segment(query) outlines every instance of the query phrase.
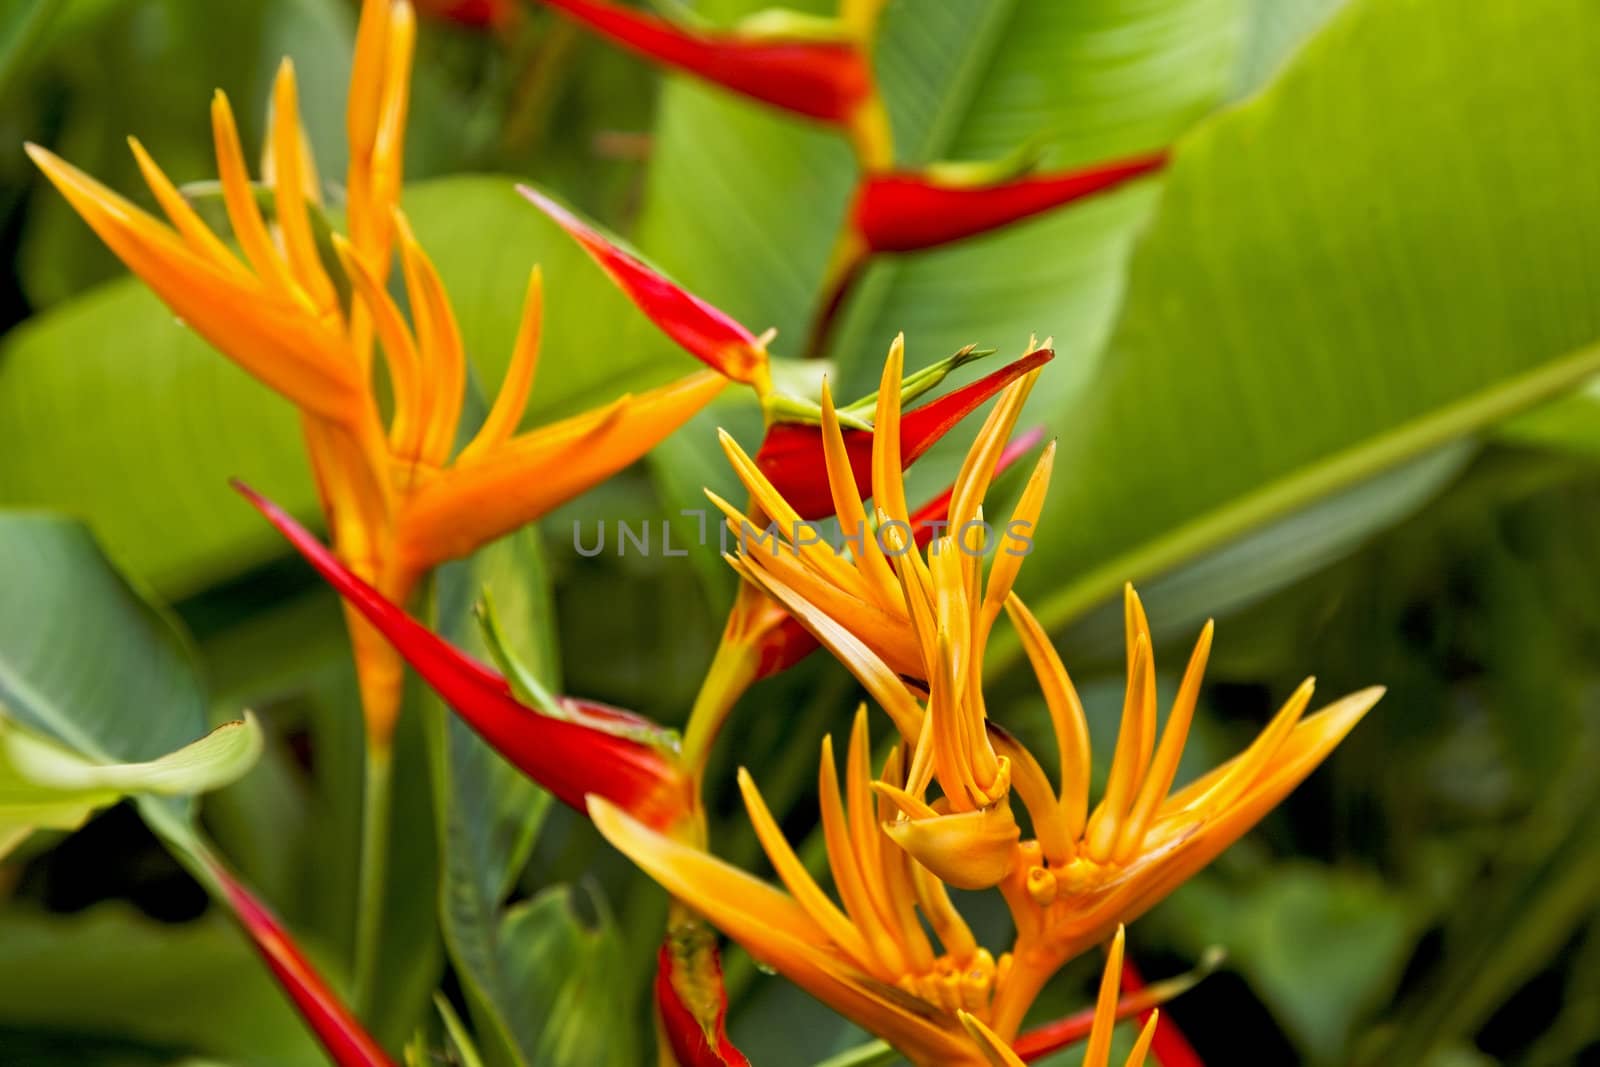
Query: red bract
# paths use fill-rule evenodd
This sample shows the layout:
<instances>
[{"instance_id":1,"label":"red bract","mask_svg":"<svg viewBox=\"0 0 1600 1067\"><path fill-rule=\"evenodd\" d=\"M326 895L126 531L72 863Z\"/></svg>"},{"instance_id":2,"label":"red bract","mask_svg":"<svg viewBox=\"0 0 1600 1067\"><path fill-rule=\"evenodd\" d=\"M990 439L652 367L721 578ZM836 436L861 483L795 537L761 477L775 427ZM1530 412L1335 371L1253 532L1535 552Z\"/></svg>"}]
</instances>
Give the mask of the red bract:
<instances>
[{"instance_id":1,"label":"red bract","mask_svg":"<svg viewBox=\"0 0 1600 1067\"><path fill-rule=\"evenodd\" d=\"M286 513L244 485L234 485L274 524L313 567L396 648L427 684L500 754L556 797L579 812L586 812L585 795L594 793L611 801L640 821L660 829L670 828L691 809L689 785L673 757L645 738L659 729L642 717L597 704L561 697L560 718L519 703L505 678L445 642L348 570L330 551Z\"/></svg>"},{"instance_id":2,"label":"red bract","mask_svg":"<svg viewBox=\"0 0 1600 1067\"><path fill-rule=\"evenodd\" d=\"M761 656L755 678L759 680L775 675L799 663L820 646L816 637L791 616L785 615L784 619L764 635L761 645ZM953 492L953 485L911 513L910 520L914 541L919 549L925 549L939 528L947 519ZM1008 443L996 463L996 477L1037 445L1044 437L1044 429L1034 428L1019 435ZM784 611L774 602L770 602L774 611Z\"/></svg>"},{"instance_id":3,"label":"red bract","mask_svg":"<svg viewBox=\"0 0 1600 1067\"><path fill-rule=\"evenodd\" d=\"M208 868L224 896L227 904L282 987L294 1003L295 1007L338 1067L393 1067L393 1061L363 1028L302 953L267 907L250 893L222 864L208 859Z\"/></svg>"},{"instance_id":4,"label":"red bract","mask_svg":"<svg viewBox=\"0 0 1600 1067\"><path fill-rule=\"evenodd\" d=\"M977 186L954 184L911 173L890 173L865 178L852 208L853 227L870 252L908 252L932 248L978 234L982 234L1116 186L1160 168L1168 156L1163 152L1076 171L1022 177L1001 183Z\"/></svg>"},{"instance_id":5,"label":"red bract","mask_svg":"<svg viewBox=\"0 0 1600 1067\"><path fill-rule=\"evenodd\" d=\"M423 14L480 29L497 28L507 25L517 12L515 0L415 0L416 6Z\"/></svg>"},{"instance_id":6,"label":"red bract","mask_svg":"<svg viewBox=\"0 0 1600 1067\"><path fill-rule=\"evenodd\" d=\"M656 1005L664 1036L678 1067L750 1067L749 1060L733 1045L726 1032L726 993L723 985L719 959L714 942L704 947L706 958L699 965L705 969L704 975L687 974L685 969L694 966L693 962L680 959L675 955L670 937L658 952L658 969L655 984ZM698 1017L677 987L683 982L692 983L700 995L691 999L708 1002L703 1005L713 1017L705 1020Z\"/></svg>"},{"instance_id":7,"label":"red bract","mask_svg":"<svg viewBox=\"0 0 1600 1067\"><path fill-rule=\"evenodd\" d=\"M723 312L676 285L660 273L623 250L560 205L528 186L519 185L517 190L571 235L653 323L691 354L732 380L749 383L764 381L768 357L763 343L742 325Z\"/></svg>"},{"instance_id":8,"label":"red bract","mask_svg":"<svg viewBox=\"0 0 1600 1067\"><path fill-rule=\"evenodd\" d=\"M774 39L683 29L661 18L597 0L543 0L616 44L658 63L701 78L739 94L800 115L840 125L846 125L872 93L872 76L865 58L853 44L842 42Z\"/></svg>"},{"instance_id":9,"label":"red bract","mask_svg":"<svg viewBox=\"0 0 1600 1067\"><path fill-rule=\"evenodd\" d=\"M833 514L833 503L826 477L826 469L820 425L779 421L770 426L754 459L761 471L803 519L822 518ZM1051 349L1038 349L980 379L903 414L901 424L901 463L906 468L960 421L1017 378L1054 357ZM871 492L872 431L850 428L842 431L856 483L864 500Z\"/></svg>"}]
</instances>

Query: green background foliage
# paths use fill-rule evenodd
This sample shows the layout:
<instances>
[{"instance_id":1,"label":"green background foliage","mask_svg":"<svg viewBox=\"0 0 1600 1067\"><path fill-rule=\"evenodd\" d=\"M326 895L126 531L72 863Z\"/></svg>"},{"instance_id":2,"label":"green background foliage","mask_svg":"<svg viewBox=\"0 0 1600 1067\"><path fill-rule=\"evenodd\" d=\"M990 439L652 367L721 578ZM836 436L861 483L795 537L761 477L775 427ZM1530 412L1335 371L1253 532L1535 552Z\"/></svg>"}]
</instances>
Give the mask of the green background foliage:
<instances>
[{"instance_id":1,"label":"green background foliage","mask_svg":"<svg viewBox=\"0 0 1600 1067\"><path fill-rule=\"evenodd\" d=\"M1600 739L1600 402L1600 129L1587 106L1600 66L1600 12L1590 0L890 0L875 58L904 164L996 158L1037 140L1046 166L1071 166L1173 145L1165 174L950 248L874 262L848 299L822 353L843 397L870 389L890 338L904 329L913 367L972 342L1014 353L1035 333L1058 348L1024 417L1059 440L1055 484L1021 585L1083 687L1102 760L1115 737L1119 586L1139 581L1169 670L1206 616L1219 618L1217 650L1184 777L1229 756L1307 672L1329 696L1381 682L1390 694L1326 766L1259 828L1130 931L1130 950L1151 977L1181 971L1221 944L1229 962L1170 1011L1210 1063L1534 1065L1573 1062L1600 1038L1600 855L1593 762ZM352 952L363 740L338 604L225 483L238 475L310 520L316 507L293 410L193 337L105 252L19 151L34 139L147 204L123 136L136 133L179 182L213 177L205 101L221 85L257 145L278 58L295 58L310 137L325 177L343 169L342 108L356 8L341 0L17 0L0 11L0 241L12 263L0 300L0 703L27 724L100 759L135 760L170 752L251 706L268 732L261 764L200 804L139 801L169 845L211 842L260 890L339 985ZM512 185L532 179L624 235L681 282L800 355L854 175L847 146L825 131L642 65L532 6L495 35L423 20L409 133L406 208L454 300L480 399L503 377L528 268L543 264L548 313L530 426L659 383L693 368ZM646 999L665 901L657 890L415 686L402 717L376 1032L390 1047L453 1048L432 998L441 989L489 1065L638 1064L651 1054ZM316 1064L320 1056L247 947L126 806L71 834L38 834L0 867L0 1062ZM757 445L760 421L746 395L731 393L635 467L539 523L439 572L428 592L446 634L476 650L469 606L487 582L516 648L550 685L682 724L733 588L716 554L578 556L572 531L681 518L707 484L729 492L714 426ZM709 774L713 839L726 857L765 870L728 782L748 764L808 860L821 861L812 790L816 744L845 728L857 694L838 666L818 658L748 694L720 743ZM811 1063L861 1043L863 1035L733 950L726 960L733 1036L758 1064ZM1049 752L1043 707L1012 642L998 636L989 661L992 714ZM1094 968L1082 960L1047 989L1040 1015L1083 1005ZM913 498L949 480L954 445L917 466ZM697 12L724 24L764 4L707 0ZM974 925L999 939L1006 920L978 906Z\"/></svg>"}]
</instances>

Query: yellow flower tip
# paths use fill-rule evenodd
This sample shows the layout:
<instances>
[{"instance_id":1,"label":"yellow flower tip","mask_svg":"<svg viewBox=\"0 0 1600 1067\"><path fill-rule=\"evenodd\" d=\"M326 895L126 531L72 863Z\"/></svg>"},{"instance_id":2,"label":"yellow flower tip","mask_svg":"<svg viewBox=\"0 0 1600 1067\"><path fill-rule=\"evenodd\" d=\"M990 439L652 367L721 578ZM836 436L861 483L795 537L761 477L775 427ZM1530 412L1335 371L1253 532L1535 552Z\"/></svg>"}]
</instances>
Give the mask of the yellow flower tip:
<instances>
[{"instance_id":1,"label":"yellow flower tip","mask_svg":"<svg viewBox=\"0 0 1600 1067\"><path fill-rule=\"evenodd\" d=\"M874 793L888 800L911 820L939 818L939 813L928 804L902 789L887 782L874 781L869 784Z\"/></svg>"},{"instance_id":2,"label":"yellow flower tip","mask_svg":"<svg viewBox=\"0 0 1600 1067\"><path fill-rule=\"evenodd\" d=\"M977 890L991 888L1005 879L1015 866L1020 831L1008 803L1003 802L986 808L929 818L901 819L883 823L884 830L893 841L943 883L960 889Z\"/></svg>"},{"instance_id":3,"label":"yellow flower tip","mask_svg":"<svg viewBox=\"0 0 1600 1067\"><path fill-rule=\"evenodd\" d=\"M967 1011L958 1009L957 1014L958 1019L990 1067L1023 1067L1024 1062L1006 1042L974 1015Z\"/></svg>"}]
</instances>

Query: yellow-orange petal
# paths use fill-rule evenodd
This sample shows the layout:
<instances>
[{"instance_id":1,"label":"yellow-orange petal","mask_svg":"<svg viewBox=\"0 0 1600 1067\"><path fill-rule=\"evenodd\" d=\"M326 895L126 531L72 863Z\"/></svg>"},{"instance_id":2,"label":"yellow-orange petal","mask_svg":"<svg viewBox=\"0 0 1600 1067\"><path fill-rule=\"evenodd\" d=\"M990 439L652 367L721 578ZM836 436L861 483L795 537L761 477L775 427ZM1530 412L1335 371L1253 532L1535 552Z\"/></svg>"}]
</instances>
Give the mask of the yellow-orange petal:
<instances>
[{"instance_id":1,"label":"yellow-orange petal","mask_svg":"<svg viewBox=\"0 0 1600 1067\"><path fill-rule=\"evenodd\" d=\"M512 437L523 416L533 385L539 357L543 317L543 287L541 266L535 265L531 270L516 339L503 381L490 412L474 437L457 458L457 463L469 463Z\"/></svg>"},{"instance_id":2,"label":"yellow-orange petal","mask_svg":"<svg viewBox=\"0 0 1600 1067\"><path fill-rule=\"evenodd\" d=\"M837 947L861 968L891 982L894 976L886 971L850 919L816 883L782 834L747 770L741 767L738 773L738 783L752 825L759 841L774 869L796 902L800 904Z\"/></svg>"},{"instance_id":3,"label":"yellow-orange petal","mask_svg":"<svg viewBox=\"0 0 1600 1067\"><path fill-rule=\"evenodd\" d=\"M1025 1067L1024 1061L1005 1042L974 1015L965 1011L957 1011L958 1018L990 1067Z\"/></svg>"},{"instance_id":4,"label":"yellow-orange petal","mask_svg":"<svg viewBox=\"0 0 1600 1067\"><path fill-rule=\"evenodd\" d=\"M753 582L780 604L849 670L890 717L902 737L915 740L921 730L923 711L899 677L880 657L845 626L815 607L795 590L769 572L750 565L731 555L724 558L746 579Z\"/></svg>"},{"instance_id":5,"label":"yellow-orange petal","mask_svg":"<svg viewBox=\"0 0 1600 1067\"><path fill-rule=\"evenodd\" d=\"M1116 1021L1116 1010L1125 945L1125 928L1119 925L1113 938L1104 968L1096 1002L1094 1023L1083 1059L1083 1067L1107 1067L1112 1037Z\"/></svg>"},{"instance_id":6,"label":"yellow-orange petal","mask_svg":"<svg viewBox=\"0 0 1600 1067\"><path fill-rule=\"evenodd\" d=\"M904 991L871 978L843 958L802 907L781 891L718 859L646 827L614 805L598 797L589 798L589 811L596 827L607 840L667 890L743 946L759 962L772 968L836 1011L924 1062L959 1063L971 1046L952 1019Z\"/></svg>"},{"instance_id":7,"label":"yellow-orange petal","mask_svg":"<svg viewBox=\"0 0 1600 1067\"><path fill-rule=\"evenodd\" d=\"M224 273L246 274L246 269L223 242L205 223L144 148L137 138L129 137L128 143L147 185L173 225L184 238L190 249Z\"/></svg>"},{"instance_id":8,"label":"yellow-orange petal","mask_svg":"<svg viewBox=\"0 0 1600 1067\"><path fill-rule=\"evenodd\" d=\"M901 456L901 407L900 398L904 361L904 333L897 335L890 347L881 378L873 427L872 474L872 493L876 509L892 520L909 525L909 512L904 489ZM908 545L911 534L908 528L903 532Z\"/></svg>"},{"instance_id":9,"label":"yellow-orange petal","mask_svg":"<svg viewBox=\"0 0 1600 1067\"><path fill-rule=\"evenodd\" d=\"M465 556L482 544L534 520L633 463L695 414L726 386L726 378L704 370L640 395L623 399L611 409L587 413L522 434L468 463L458 463L416 491L401 515L398 539L403 556L423 567Z\"/></svg>"},{"instance_id":10,"label":"yellow-orange petal","mask_svg":"<svg viewBox=\"0 0 1600 1067\"><path fill-rule=\"evenodd\" d=\"M295 280L320 313L337 311L338 296L323 267L311 228L306 202L305 176L311 169L307 160L309 153L299 115L297 88L292 60L284 57L274 84L269 145L276 175L273 182L277 220L282 233L289 266Z\"/></svg>"},{"instance_id":11,"label":"yellow-orange petal","mask_svg":"<svg viewBox=\"0 0 1600 1067\"><path fill-rule=\"evenodd\" d=\"M189 247L178 234L86 174L37 145L27 145L28 154L105 244L185 323L237 364L304 410L349 426L364 399L363 386L344 359L342 335L306 312L301 304L265 289L258 280L241 270L224 270Z\"/></svg>"},{"instance_id":12,"label":"yellow-orange petal","mask_svg":"<svg viewBox=\"0 0 1600 1067\"><path fill-rule=\"evenodd\" d=\"M920 818L903 818L886 822L883 827L889 837L919 863L946 884L960 889L977 890L996 886L1009 874L1016 860L1016 846L1021 834L1007 802L1003 801L990 807L961 813Z\"/></svg>"}]
</instances>

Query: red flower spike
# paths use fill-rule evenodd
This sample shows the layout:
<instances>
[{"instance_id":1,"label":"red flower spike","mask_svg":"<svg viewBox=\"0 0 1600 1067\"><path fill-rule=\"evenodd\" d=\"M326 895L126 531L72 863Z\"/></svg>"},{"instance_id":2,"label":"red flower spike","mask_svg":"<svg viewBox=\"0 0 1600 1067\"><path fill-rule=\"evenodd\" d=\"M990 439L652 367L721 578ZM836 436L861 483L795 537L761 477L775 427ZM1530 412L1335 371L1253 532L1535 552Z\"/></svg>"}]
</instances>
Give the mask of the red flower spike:
<instances>
[{"instance_id":1,"label":"red flower spike","mask_svg":"<svg viewBox=\"0 0 1600 1067\"><path fill-rule=\"evenodd\" d=\"M771 677L799 663L820 646L816 638L797 621L785 613L783 620L765 634L761 644L761 655L755 680ZM938 529L937 525L946 522L954 487L950 486L909 515L914 541L919 549L925 549ZM996 477L1043 440L1046 431L1035 427L1012 439L1001 453L996 465ZM783 612L782 607L771 601L772 610Z\"/></svg>"},{"instance_id":2,"label":"red flower spike","mask_svg":"<svg viewBox=\"0 0 1600 1067\"><path fill-rule=\"evenodd\" d=\"M505 679L437 636L348 570L323 544L275 505L237 481L234 486L268 519L333 587L385 637L433 690L497 751L530 778L578 812L586 814L585 795L596 794L623 808L638 820L659 829L670 829L692 809L689 785L673 757L644 738L660 729L641 717L606 706L562 698L562 718L520 704Z\"/></svg>"},{"instance_id":3,"label":"red flower spike","mask_svg":"<svg viewBox=\"0 0 1600 1067\"><path fill-rule=\"evenodd\" d=\"M658 969L654 988L658 1017L664 1041L669 1047L677 1067L750 1067L749 1060L733 1045L726 1032L726 994L722 981L720 962L714 939L697 939L693 945L678 946L670 933L658 954ZM692 1004L697 1004L709 1018L698 1016Z\"/></svg>"},{"instance_id":4,"label":"red flower spike","mask_svg":"<svg viewBox=\"0 0 1600 1067\"><path fill-rule=\"evenodd\" d=\"M754 460L761 471L802 518L815 519L833 515L833 504L826 478L826 469L820 426L808 423L778 422L770 425ZM977 380L904 414L901 423L901 460L906 468L980 405L1015 380L1054 357L1052 349L1039 349ZM864 500L870 494L872 432L848 427L842 433L855 479Z\"/></svg>"},{"instance_id":5,"label":"red flower spike","mask_svg":"<svg viewBox=\"0 0 1600 1067\"><path fill-rule=\"evenodd\" d=\"M1160 168L1166 161L1168 153L1162 152L1081 170L1047 175L1030 175L990 185L972 186L942 182L914 173L889 173L865 178L852 208L852 225L870 252L908 252L928 249L991 231L1119 185Z\"/></svg>"},{"instance_id":6,"label":"red flower spike","mask_svg":"<svg viewBox=\"0 0 1600 1067\"><path fill-rule=\"evenodd\" d=\"M543 0L551 6L626 49L675 70L700 77L733 92L806 117L838 125L847 125L872 95L872 75L867 60L851 42L816 40L786 40L680 28L662 18L599 0Z\"/></svg>"},{"instance_id":7,"label":"red flower spike","mask_svg":"<svg viewBox=\"0 0 1600 1067\"><path fill-rule=\"evenodd\" d=\"M1150 1050L1162 1067L1204 1067L1203 1061L1178 1027L1169 1012L1161 1012L1157 1019L1155 1032ZM1124 996L1135 996L1145 991L1147 987L1139 971L1132 961L1125 957L1121 979L1121 988ZM1141 1026L1148 1024L1150 1012L1146 1011L1140 1017Z\"/></svg>"},{"instance_id":8,"label":"red flower spike","mask_svg":"<svg viewBox=\"0 0 1600 1067\"><path fill-rule=\"evenodd\" d=\"M671 282L665 276L622 249L560 205L529 186L519 184L518 191L571 235L653 323L691 354L730 379L764 388L767 376L767 355L764 343L730 316Z\"/></svg>"},{"instance_id":9,"label":"red flower spike","mask_svg":"<svg viewBox=\"0 0 1600 1067\"><path fill-rule=\"evenodd\" d=\"M394 1063L360 1024L306 958L267 907L253 896L222 864L207 857L206 864L229 907L296 1008L337 1067L394 1067Z\"/></svg>"}]
</instances>

